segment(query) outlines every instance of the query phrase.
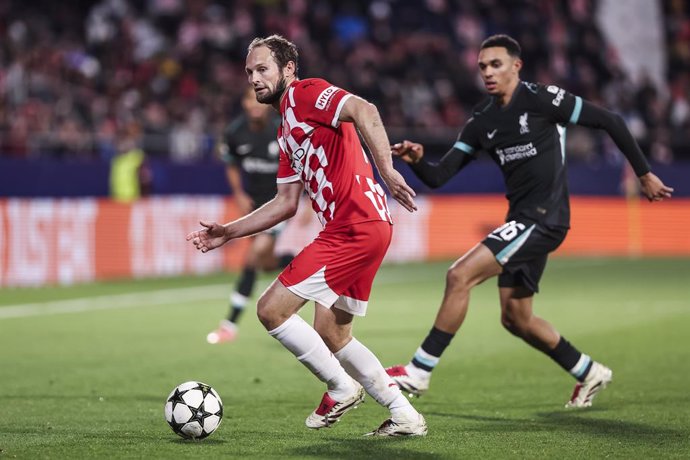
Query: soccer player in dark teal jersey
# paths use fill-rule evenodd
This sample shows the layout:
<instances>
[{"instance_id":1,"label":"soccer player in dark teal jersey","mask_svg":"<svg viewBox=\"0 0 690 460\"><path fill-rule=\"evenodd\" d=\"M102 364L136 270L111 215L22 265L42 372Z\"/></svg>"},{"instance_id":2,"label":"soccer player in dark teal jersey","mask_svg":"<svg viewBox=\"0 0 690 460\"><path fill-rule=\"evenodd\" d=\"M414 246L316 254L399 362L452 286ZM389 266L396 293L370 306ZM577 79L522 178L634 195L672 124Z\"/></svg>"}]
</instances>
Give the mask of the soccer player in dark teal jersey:
<instances>
[{"instance_id":1,"label":"soccer player in dark teal jersey","mask_svg":"<svg viewBox=\"0 0 690 460\"><path fill-rule=\"evenodd\" d=\"M419 395L428 389L432 370L438 363L441 355L465 319L471 288L492 277L498 276L502 324L510 332L549 356L578 381L566 407L589 407L594 396L612 380L612 371L579 351L555 330L551 324L533 313L532 304L549 254L561 244L568 232L570 216L564 145L565 126L571 124L605 130L627 158L640 180L642 193L651 201L660 201L671 196L673 190L652 173L646 159L620 116L586 101L553 84L548 86L520 81L519 73L522 65L519 44L508 35L494 35L483 42L478 58L478 67L489 97L476 106L454 145L437 164L423 160L424 146L407 140L392 147L394 153L408 163L419 178L432 188L441 186L475 158L479 151L486 151L500 168L504 176L509 204L506 221L452 265L448 271L445 293L433 327L407 366L388 367L387 372L404 391Z\"/></svg>"}]
</instances>

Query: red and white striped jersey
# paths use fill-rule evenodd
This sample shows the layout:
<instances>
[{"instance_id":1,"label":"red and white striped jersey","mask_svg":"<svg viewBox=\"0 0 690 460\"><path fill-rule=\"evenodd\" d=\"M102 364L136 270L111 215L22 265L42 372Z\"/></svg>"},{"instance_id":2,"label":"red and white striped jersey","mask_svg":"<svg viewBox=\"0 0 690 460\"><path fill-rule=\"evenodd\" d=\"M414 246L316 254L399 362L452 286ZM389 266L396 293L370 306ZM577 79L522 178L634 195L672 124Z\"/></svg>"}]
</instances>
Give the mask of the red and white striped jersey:
<instances>
[{"instance_id":1,"label":"red and white striped jersey","mask_svg":"<svg viewBox=\"0 0 690 460\"><path fill-rule=\"evenodd\" d=\"M352 94L321 79L307 79L294 81L287 89L280 106L282 121L278 131L278 141L280 148L280 162L277 178L277 183L302 182L312 202L312 206L322 225L331 228L361 222L376 220L392 222L384 191L374 179L372 167L362 147L353 123L341 123L338 119L345 102Z\"/></svg>"}]
</instances>

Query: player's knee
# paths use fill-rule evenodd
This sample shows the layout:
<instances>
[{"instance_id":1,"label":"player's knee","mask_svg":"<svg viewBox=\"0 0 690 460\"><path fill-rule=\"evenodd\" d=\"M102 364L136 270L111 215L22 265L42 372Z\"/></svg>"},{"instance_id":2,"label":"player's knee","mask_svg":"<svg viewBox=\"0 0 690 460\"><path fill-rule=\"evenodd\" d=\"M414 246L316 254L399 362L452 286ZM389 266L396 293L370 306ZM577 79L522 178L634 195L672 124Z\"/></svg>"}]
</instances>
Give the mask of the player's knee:
<instances>
[{"instance_id":1,"label":"player's knee","mask_svg":"<svg viewBox=\"0 0 690 460\"><path fill-rule=\"evenodd\" d=\"M446 285L447 289L454 290L462 290L467 289L470 287L468 278L466 270L461 267L452 267L447 271L446 278Z\"/></svg>"},{"instance_id":2,"label":"player's knee","mask_svg":"<svg viewBox=\"0 0 690 460\"><path fill-rule=\"evenodd\" d=\"M272 308L272 304L265 295L260 297L257 303L257 317L267 330L271 330L280 325L284 320L280 317L280 313L278 309Z\"/></svg>"},{"instance_id":3,"label":"player's knee","mask_svg":"<svg viewBox=\"0 0 690 460\"><path fill-rule=\"evenodd\" d=\"M262 302L261 297L257 302L257 307L256 311L259 321L266 327L271 318L270 319L271 314L265 302Z\"/></svg>"},{"instance_id":4,"label":"player's knee","mask_svg":"<svg viewBox=\"0 0 690 460\"><path fill-rule=\"evenodd\" d=\"M247 266L256 267L257 260L257 256L256 251L252 248L250 248L247 252L245 256L245 265Z\"/></svg>"},{"instance_id":5,"label":"player's knee","mask_svg":"<svg viewBox=\"0 0 690 460\"><path fill-rule=\"evenodd\" d=\"M501 323L502 325L505 329L513 334L516 334L516 330L515 323L512 317L504 312L503 312L501 316Z\"/></svg>"},{"instance_id":6,"label":"player's knee","mask_svg":"<svg viewBox=\"0 0 690 460\"><path fill-rule=\"evenodd\" d=\"M333 352L337 352L350 341L351 337L349 333L346 334L336 328L331 327L330 325L316 322L314 325L315 329L329 349Z\"/></svg>"},{"instance_id":7,"label":"player's knee","mask_svg":"<svg viewBox=\"0 0 690 460\"><path fill-rule=\"evenodd\" d=\"M272 270L276 267L273 259L273 255L269 253L262 253L257 255L256 264L259 269L263 271L267 271Z\"/></svg>"},{"instance_id":8,"label":"player's knee","mask_svg":"<svg viewBox=\"0 0 690 460\"><path fill-rule=\"evenodd\" d=\"M526 321L520 316L509 310L506 309L502 311L501 318L501 323L505 329L509 331L512 334L518 336L522 336L526 330Z\"/></svg>"},{"instance_id":9,"label":"player's knee","mask_svg":"<svg viewBox=\"0 0 690 460\"><path fill-rule=\"evenodd\" d=\"M344 342L341 337L334 334L323 334L319 333L325 343L331 352L336 352L342 348L347 342Z\"/></svg>"}]
</instances>

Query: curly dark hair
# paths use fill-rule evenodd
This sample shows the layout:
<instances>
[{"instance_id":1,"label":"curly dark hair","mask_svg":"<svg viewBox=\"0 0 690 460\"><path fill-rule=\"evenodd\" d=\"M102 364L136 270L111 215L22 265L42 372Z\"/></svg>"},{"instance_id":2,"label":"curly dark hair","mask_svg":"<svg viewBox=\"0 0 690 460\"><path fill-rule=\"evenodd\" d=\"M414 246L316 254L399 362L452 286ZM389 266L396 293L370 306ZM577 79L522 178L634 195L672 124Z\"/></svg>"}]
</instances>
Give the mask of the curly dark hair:
<instances>
[{"instance_id":1,"label":"curly dark hair","mask_svg":"<svg viewBox=\"0 0 690 460\"><path fill-rule=\"evenodd\" d=\"M289 61L293 61L295 65L295 75L297 76L299 53L296 45L280 35L275 34L264 38L257 37L248 45L248 53L257 47L264 46L271 50L271 54L281 70L286 66Z\"/></svg>"}]
</instances>

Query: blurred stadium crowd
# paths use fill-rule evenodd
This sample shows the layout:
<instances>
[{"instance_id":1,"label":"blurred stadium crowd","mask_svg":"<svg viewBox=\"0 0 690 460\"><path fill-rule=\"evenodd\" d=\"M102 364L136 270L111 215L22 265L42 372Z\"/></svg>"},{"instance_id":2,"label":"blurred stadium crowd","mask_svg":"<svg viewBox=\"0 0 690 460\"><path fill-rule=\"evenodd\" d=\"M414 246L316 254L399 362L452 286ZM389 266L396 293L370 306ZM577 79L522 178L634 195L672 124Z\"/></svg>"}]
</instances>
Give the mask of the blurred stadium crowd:
<instances>
[{"instance_id":1,"label":"blurred stadium crowd","mask_svg":"<svg viewBox=\"0 0 690 460\"><path fill-rule=\"evenodd\" d=\"M245 49L253 37L279 32L300 45L300 77L319 76L377 103L392 138L437 139L447 147L464 123L472 106L482 97L481 82L477 79L476 55L480 42L491 33L510 33L523 45L523 79L558 84L577 94L620 112L652 159L666 163L690 157L690 6L687 0L662 1L668 58L667 87L661 90L649 80L633 82L622 69L616 53L592 20L598 0L475 0L378 0L372 1L282 0L178 0L22 1L0 0L0 155L23 157L108 160L118 152L140 145L148 155L185 163L212 158L214 144L227 122L239 113L239 98L247 82L244 72ZM615 148L603 138L584 131L576 135L575 155L604 155Z\"/></svg>"}]
</instances>

